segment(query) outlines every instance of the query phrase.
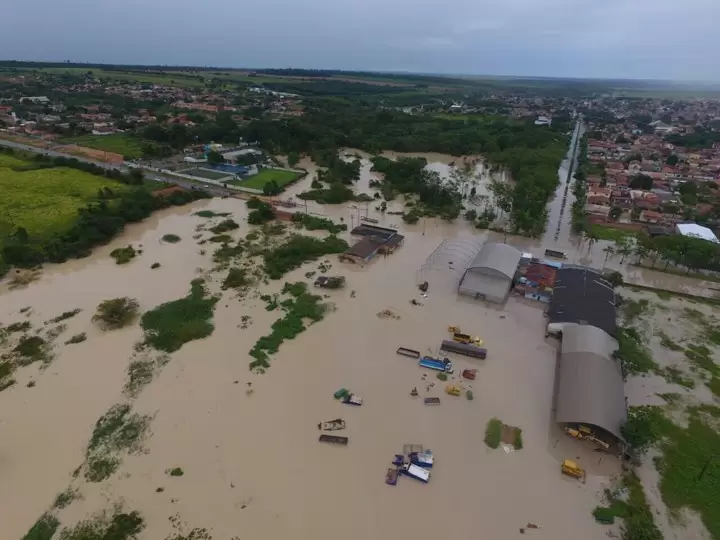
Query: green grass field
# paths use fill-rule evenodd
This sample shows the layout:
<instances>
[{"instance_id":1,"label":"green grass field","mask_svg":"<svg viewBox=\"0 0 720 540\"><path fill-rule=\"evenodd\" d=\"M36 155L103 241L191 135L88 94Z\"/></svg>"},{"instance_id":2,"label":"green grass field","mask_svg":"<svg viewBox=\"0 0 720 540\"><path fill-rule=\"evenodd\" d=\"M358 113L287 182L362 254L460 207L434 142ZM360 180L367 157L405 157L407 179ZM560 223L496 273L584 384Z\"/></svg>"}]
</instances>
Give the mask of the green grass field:
<instances>
[{"instance_id":1,"label":"green grass field","mask_svg":"<svg viewBox=\"0 0 720 540\"><path fill-rule=\"evenodd\" d=\"M242 180L234 180L227 183L244 187L262 190L265 184L273 180L275 180L281 188L292 182L298 178L299 173L291 171L276 169L263 169L257 174Z\"/></svg>"},{"instance_id":2,"label":"green grass field","mask_svg":"<svg viewBox=\"0 0 720 540\"><path fill-rule=\"evenodd\" d=\"M15 173L10 167L28 165L28 163L13 157L0 155L0 231L0 237L13 232L18 227L24 227L31 237L45 238L70 227L77 216L77 210L88 202L97 199L99 189L107 187L116 192L127 189L125 185L112 180L108 180L74 169L62 168L41 169Z\"/></svg>"},{"instance_id":3,"label":"green grass field","mask_svg":"<svg viewBox=\"0 0 720 540\"><path fill-rule=\"evenodd\" d=\"M96 149L123 155L126 159L134 159L142 156L142 151L140 141L136 138L130 135L123 133L109 135L86 135L63 140L63 142Z\"/></svg>"},{"instance_id":4,"label":"green grass field","mask_svg":"<svg viewBox=\"0 0 720 540\"><path fill-rule=\"evenodd\" d=\"M100 78L114 79L123 81L173 86L198 87L204 86L204 81L197 79L187 77L187 75L180 72L168 72L167 75L156 73L139 73L97 69L89 69L73 67L66 68L61 67L57 68L44 68L40 70L50 73L80 75L92 71L93 76Z\"/></svg>"}]
</instances>

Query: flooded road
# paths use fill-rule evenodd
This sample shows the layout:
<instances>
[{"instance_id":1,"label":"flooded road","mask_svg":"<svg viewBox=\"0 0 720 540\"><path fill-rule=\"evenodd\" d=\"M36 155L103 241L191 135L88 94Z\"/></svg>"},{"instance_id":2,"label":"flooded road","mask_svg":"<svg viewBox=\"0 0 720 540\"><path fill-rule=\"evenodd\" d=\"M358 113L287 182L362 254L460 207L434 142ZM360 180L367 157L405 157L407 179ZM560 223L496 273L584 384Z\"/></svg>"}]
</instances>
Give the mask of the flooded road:
<instances>
[{"instance_id":1,"label":"flooded road","mask_svg":"<svg viewBox=\"0 0 720 540\"><path fill-rule=\"evenodd\" d=\"M544 245L554 245L556 250L565 251L571 247L572 222L572 205L575 200L572 190L574 179L573 171L577 165L579 142L584 132L584 125L578 120L573 131L567 154L558 171L559 183L554 196L548 207L548 218L547 227L543 239Z\"/></svg>"}]
</instances>

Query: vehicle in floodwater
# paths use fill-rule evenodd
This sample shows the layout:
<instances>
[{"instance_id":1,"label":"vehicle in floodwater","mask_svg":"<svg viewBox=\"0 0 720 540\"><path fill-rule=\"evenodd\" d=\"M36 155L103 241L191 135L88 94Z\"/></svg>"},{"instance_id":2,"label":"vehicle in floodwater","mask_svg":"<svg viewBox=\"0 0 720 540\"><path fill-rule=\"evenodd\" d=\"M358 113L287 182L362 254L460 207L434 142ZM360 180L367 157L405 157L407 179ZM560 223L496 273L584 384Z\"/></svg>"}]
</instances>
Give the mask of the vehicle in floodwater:
<instances>
[{"instance_id":1,"label":"vehicle in floodwater","mask_svg":"<svg viewBox=\"0 0 720 540\"><path fill-rule=\"evenodd\" d=\"M545 252L545 256L547 257L551 257L564 260L568 258L566 253L562 251L554 250L550 249L546 249Z\"/></svg>"},{"instance_id":2,"label":"vehicle in floodwater","mask_svg":"<svg viewBox=\"0 0 720 540\"><path fill-rule=\"evenodd\" d=\"M447 373L453 373L454 371L452 363L449 359L440 360L432 357L425 356L419 361L419 365L422 367Z\"/></svg>"},{"instance_id":3,"label":"vehicle in floodwater","mask_svg":"<svg viewBox=\"0 0 720 540\"><path fill-rule=\"evenodd\" d=\"M428 483L431 475L430 471L424 468L414 464L410 463L401 466L400 473L420 481L424 483Z\"/></svg>"}]
</instances>

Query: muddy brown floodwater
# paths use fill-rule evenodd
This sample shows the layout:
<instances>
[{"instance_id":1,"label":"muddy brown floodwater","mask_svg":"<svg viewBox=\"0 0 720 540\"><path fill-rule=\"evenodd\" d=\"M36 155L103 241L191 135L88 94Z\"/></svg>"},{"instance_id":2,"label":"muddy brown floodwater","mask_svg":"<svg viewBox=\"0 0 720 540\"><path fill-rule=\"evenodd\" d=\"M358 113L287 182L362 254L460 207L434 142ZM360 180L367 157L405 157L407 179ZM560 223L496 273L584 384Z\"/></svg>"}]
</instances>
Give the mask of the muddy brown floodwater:
<instances>
[{"instance_id":1,"label":"muddy brown floodwater","mask_svg":"<svg viewBox=\"0 0 720 540\"><path fill-rule=\"evenodd\" d=\"M191 279L206 275L211 291L219 293L223 274L211 273L213 245L196 245L196 227L209 221L192 214L201 209L232 213L242 227L231 234L237 239L248 233L244 200L215 199L157 213L141 224L129 226L122 236L85 259L46 267L40 280L21 290L0 289L0 321L5 324L24 319L20 310L30 305L33 327L66 310L83 308L56 342L54 361L42 372L34 365L16 371L17 385L0 393L0 520L3 538L19 539L69 484L78 488L84 497L57 514L65 526L119 501L145 515L147 528L140 538L164 538L173 530L168 518L177 514L191 527L207 527L215 539L337 538L439 537L511 539L530 522L541 527L526 532L549 538L604 539L608 529L595 524L591 513L619 466L616 460L596 454L560 435L551 418L557 345L545 340L542 306L512 297L502 309L458 297L454 292L463 261L422 266L443 238L455 238L476 245L495 234L475 230L462 220L454 224L433 220L406 227L398 216L381 215L372 204L331 207L309 204L308 211L355 223L365 212L385 226L397 226L407 238L397 253L362 267L340 263L333 256L331 273L347 276L346 289L327 293L336 310L279 349L265 375L250 373L248 351L278 316L253 294L243 299L225 290L215 309L213 336L186 344L134 402L135 411L154 415L144 453L124 457L120 469L106 481L92 484L71 475L80 464L95 422L111 405L121 402L126 369L141 332L138 326L103 334L90 321L100 301L122 295L138 298L142 311L186 295ZM444 384L411 360L394 353L399 346L435 353L450 324L482 338L490 354L485 362L454 357L456 372L472 367L479 369L477 380L460 383L474 392L474 401L445 395ZM437 461L428 485L403 477L395 488L383 483L391 458L406 443L419 443L433 450ZM485 425L492 416L522 429L524 448L517 452L488 449L483 442ZM347 421L348 447L318 444L317 422L342 417ZM590 473L586 485L560 475L560 463L565 457L577 460ZM142 245L143 253L127 265L115 266L109 251L128 244ZM318 269L311 263L260 289L260 293L279 291L284 281L304 280L305 271ZM333 393L343 386L364 397L363 407L348 407L333 399ZM68 336L87 331L88 341L74 345L60 345ZM542 241L509 240L523 249L542 249ZM439 396L443 404L434 408L422 405L422 397ZM418 279L431 282L427 299L418 294ZM171 232L183 238L178 244L162 243L161 237ZM308 187L313 174L291 189L291 197ZM381 319L376 313L391 309L400 319ZM165 470L181 466L185 476L169 477ZM253 317L249 329L238 328L244 315ZM365 162L362 183L371 174ZM415 386L421 396L409 396ZM246 395L247 382L255 391Z\"/></svg>"}]
</instances>

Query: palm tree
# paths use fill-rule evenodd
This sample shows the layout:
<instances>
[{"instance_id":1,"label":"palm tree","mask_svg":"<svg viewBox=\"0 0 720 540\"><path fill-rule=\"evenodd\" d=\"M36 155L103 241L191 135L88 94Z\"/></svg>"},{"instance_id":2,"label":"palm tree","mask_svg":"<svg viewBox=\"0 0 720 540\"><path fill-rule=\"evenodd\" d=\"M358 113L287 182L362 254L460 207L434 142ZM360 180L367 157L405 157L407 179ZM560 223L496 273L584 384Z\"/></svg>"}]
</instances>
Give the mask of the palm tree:
<instances>
[{"instance_id":1,"label":"palm tree","mask_svg":"<svg viewBox=\"0 0 720 540\"><path fill-rule=\"evenodd\" d=\"M606 254L605 259L605 263L607 263L608 259L614 255L615 254L615 250L612 245L607 245L604 249L603 247L603 252Z\"/></svg>"},{"instance_id":2,"label":"palm tree","mask_svg":"<svg viewBox=\"0 0 720 540\"><path fill-rule=\"evenodd\" d=\"M599 237L596 232L592 231L586 231L585 235L588 241L588 249L587 253L589 254L593 246L599 239Z\"/></svg>"}]
</instances>

